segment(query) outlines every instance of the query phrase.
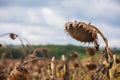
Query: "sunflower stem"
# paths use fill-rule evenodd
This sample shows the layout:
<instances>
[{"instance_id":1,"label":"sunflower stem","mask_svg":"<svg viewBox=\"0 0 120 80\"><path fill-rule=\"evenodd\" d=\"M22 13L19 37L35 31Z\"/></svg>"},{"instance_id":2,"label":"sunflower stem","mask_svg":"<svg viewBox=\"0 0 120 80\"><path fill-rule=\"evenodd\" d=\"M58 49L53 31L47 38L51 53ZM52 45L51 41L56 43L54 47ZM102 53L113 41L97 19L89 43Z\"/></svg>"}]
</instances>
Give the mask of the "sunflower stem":
<instances>
[{"instance_id":1,"label":"sunflower stem","mask_svg":"<svg viewBox=\"0 0 120 80\"><path fill-rule=\"evenodd\" d=\"M91 27L95 29L100 35L104 41L106 45L106 48L108 48L108 40L107 40L99 29L92 25Z\"/></svg>"}]
</instances>

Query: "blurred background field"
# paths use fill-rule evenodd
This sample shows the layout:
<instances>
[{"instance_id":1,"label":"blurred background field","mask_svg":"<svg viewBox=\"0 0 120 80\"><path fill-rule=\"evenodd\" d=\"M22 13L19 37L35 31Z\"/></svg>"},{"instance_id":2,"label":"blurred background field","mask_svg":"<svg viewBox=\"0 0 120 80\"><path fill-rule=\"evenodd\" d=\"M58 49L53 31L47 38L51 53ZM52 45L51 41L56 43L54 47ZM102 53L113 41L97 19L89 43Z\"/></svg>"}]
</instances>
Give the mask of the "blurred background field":
<instances>
[{"instance_id":1,"label":"blurred background field","mask_svg":"<svg viewBox=\"0 0 120 80\"><path fill-rule=\"evenodd\" d=\"M64 55L68 58L71 59L70 53L75 52L77 53L79 58L81 59L86 58L90 57L88 56L90 55L86 54L86 50L85 50L87 47L72 45L68 44L70 45L54 45L50 44L52 45L41 45L37 46L33 45L34 48L38 48L37 53L38 56L41 57L46 57L50 58L54 56L56 59L60 59L61 54L62 55ZM16 46L18 45L14 46L12 45L11 44L10 49L7 50L5 47L1 48L0 49L0 59L4 53L5 54L6 51L6 58L9 59L12 57L10 55L12 54L13 55L13 59L20 59L23 55L23 50L24 50L22 46ZM120 49L118 48L113 48L111 49L116 55L120 56ZM27 56L29 53L30 55L30 49L26 47ZM97 51L96 56L99 52L100 55L102 52L100 52L104 49L102 47L98 53Z\"/></svg>"},{"instance_id":2,"label":"blurred background field","mask_svg":"<svg viewBox=\"0 0 120 80\"><path fill-rule=\"evenodd\" d=\"M97 77L101 80L107 77L103 75L102 74L102 79L101 77L94 74L97 69L102 61L103 61L103 55L102 48L99 49L101 50L97 52L93 55L88 54L86 51L86 49L87 47L71 45L70 44L68 45L41 45L37 46L33 45L32 47L37 50L34 52L28 47L17 46L10 45L9 48L3 47L0 48L0 59L1 57L0 64L0 72L2 72L0 76L1 79L8 80L14 80L12 79L19 80L90 80L93 78L91 77L97 78ZM120 49L116 48L112 48L111 50L117 55L117 59L116 61L119 65L120 61ZM26 56L23 60L24 53L26 53ZM119 80L120 77L117 77L116 80ZM18 70L19 72L19 73L15 71ZM118 66L118 70L119 72L119 68ZM20 68L20 72L19 70Z\"/></svg>"}]
</instances>

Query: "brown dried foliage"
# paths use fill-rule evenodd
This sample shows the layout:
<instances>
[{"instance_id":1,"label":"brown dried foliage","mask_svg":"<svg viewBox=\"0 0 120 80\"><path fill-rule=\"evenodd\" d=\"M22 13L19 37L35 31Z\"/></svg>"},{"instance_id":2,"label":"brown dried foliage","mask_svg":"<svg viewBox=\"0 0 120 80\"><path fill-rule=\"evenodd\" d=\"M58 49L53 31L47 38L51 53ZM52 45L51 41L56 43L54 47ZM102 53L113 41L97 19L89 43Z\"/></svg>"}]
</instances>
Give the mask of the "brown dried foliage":
<instances>
[{"instance_id":1,"label":"brown dried foliage","mask_svg":"<svg viewBox=\"0 0 120 80\"><path fill-rule=\"evenodd\" d=\"M31 80L29 79L30 77L29 73L27 69L20 65L16 65L15 67L8 77L7 80Z\"/></svg>"},{"instance_id":2,"label":"brown dried foliage","mask_svg":"<svg viewBox=\"0 0 120 80\"><path fill-rule=\"evenodd\" d=\"M7 73L4 65L0 64L0 80L6 80L7 78Z\"/></svg>"},{"instance_id":3,"label":"brown dried foliage","mask_svg":"<svg viewBox=\"0 0 120 80\"><path fill-rule=\"evenodd\" d=\"M85 66L89 69L87 70L93 70L97 68L97 65L93 63L89 63Z\"/></svg>"}]
</instances>

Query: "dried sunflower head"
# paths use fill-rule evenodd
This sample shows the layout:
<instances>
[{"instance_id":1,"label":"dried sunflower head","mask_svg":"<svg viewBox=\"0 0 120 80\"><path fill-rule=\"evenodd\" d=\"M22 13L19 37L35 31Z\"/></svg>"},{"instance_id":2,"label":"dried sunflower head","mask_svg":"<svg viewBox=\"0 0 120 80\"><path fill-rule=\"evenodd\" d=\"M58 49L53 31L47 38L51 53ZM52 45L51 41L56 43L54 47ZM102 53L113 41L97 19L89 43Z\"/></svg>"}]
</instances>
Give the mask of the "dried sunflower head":
<instances>
[{"instance_id":1,"label":"dried sunflower head","mask_svg":"<svg viewBox=\"0 0 120 80\"><path fill-rule=\"evenodd\" d=\"M89 70L93 70L97 68L97 65L93 63L87 63L86 66L88 69Z\"/></svg>"},{"instance_id":2,"label":"dried sunflower head","mask_svg":"<svg viewBox=\"0 0 120 80\"><path fill-rule=\"evenodd\" d=\"M93 48L88 47L87 49L86 47L86 52L88 55L93 56L95 55L95 49Z\"/></svg>"},{"instance_id":3,"label":"dried sunflower head","mask_svg":"<svg viewBox=\"0 0 120 80\"><path fill-rule=\"evenodd\" d=\"M0 48L3 46L0 42Z\"/></svg>"},{"instance_id":4,"label":"dried sunflower head","mask_svg":"<svg viewBox=\"0 0 120 80\"><path fill-rule=\"evenodd\" d=\"M15 33L10 33L9 35L11 39L15 40L16 39L18 35L14 34Z\"/></svg>"},{"instance_id":5,"label":"dried sunflower head","mask_svg":"<svg viewBox=\"0 0 120 80\"><path fill-rule=\"evenodd\" d=\"M42 53L47 53L48 51L48 49L44 47L41 47L40 50Z\"/></svg>"},{"instance_id":6,"label":"dried sunflower head","mask_svg":"<svg viewBox=\"0 0 120 80\"><path fill-rule=\"evenodd\" d=\"M99 46L97 42L97 32L92 26L94 25L89 24L91 23L87 24L83 22L79 22L75 21L73 22L69 22L65 24L65 30L70 36L71 34L71 37L79 41L83 42L87 43L85 42L91 43L89 42L94 42L95 46L95 47L97 50Z\"/></svg>"},{"instance_id":7,"label":"dried sunflower head","mask_svg":"<svg viewBox=\"0 0 120 80\"><path fill-rule=\"evenodd\" d=\"M79 68L80 66L79 67L79 62L74 62L74 64L73 64L75 68Z\"/></svg>"},{"instance_id":8,"label":"dried sunflower head","mask_svg":"<svg viewBox=\"0 0 120 80\"><path fill-rule=\"evenodd\" d=\"M73 58L77 58L78 57L78 53L73 51L74 52L70 52L70 56Z\"/></svg>"}]
</instances>

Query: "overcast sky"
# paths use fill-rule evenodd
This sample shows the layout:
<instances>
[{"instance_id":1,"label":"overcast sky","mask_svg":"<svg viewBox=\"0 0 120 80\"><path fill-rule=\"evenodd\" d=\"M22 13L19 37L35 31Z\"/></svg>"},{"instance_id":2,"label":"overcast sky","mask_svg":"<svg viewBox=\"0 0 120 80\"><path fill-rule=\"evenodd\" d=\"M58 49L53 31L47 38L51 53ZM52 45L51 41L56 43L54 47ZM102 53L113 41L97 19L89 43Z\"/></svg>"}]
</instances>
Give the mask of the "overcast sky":
<instances>
[{"instance_id":1,"label":"overcast sky","mask_svg":"<svg viewBox=\"0 0 120 80\"><path fill-rule=\"evenodd\" d=\"M6 33L12 32L20 35L27 39L31 44L38 44L36 45L43 44L67 44L84 45L68 36L66 34L64 31L64 25L65 23L75 21L75 20L88 23L90 22L103 32L103 33L108 40L110 47L119 47L120 49L120 0L0 0L0 35ZM19 44L19 41L14 41L6 37L2 38L0 38L0 40L4 41L9 44ZM102 40L98 40L102 47L103 45L104 47Z\"/></svg>"}]
</instances>

